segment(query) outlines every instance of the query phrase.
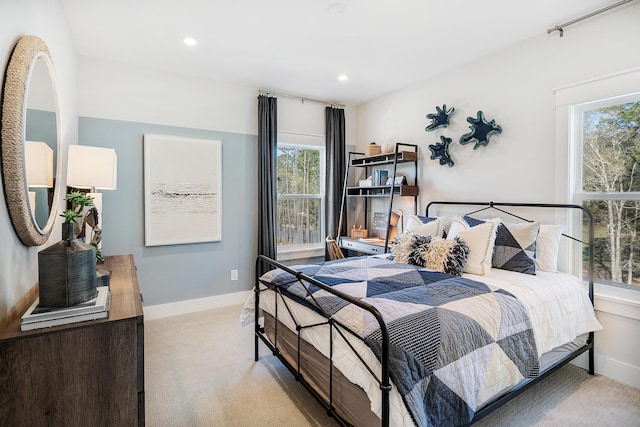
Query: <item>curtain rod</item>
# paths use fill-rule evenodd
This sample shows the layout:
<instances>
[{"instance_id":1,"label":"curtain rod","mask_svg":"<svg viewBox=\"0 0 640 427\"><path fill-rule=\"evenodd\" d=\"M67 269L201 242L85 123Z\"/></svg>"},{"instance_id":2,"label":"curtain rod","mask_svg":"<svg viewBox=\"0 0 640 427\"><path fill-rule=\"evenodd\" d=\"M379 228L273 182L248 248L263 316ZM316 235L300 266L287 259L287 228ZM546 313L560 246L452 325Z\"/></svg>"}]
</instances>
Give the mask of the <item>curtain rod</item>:
<instances>
[{"instance_id":1,"label":"curtain rod","mask_svg":"<svg viewBox=\"0 0 640 427\"><path fill-rule=\"evenodd\" d=\"M627 3L634 1L635 0L623 0L619 2L614 4L613 4L601 9L567 22L556 26L547 30L548 35L549 34L554 31L558 31L561 37L563 37L563 28L581 21L592 17L612 9Z\"/></svg>"},{"instance_id":2,"label":"curtain rod","mask_svg":"<svg viewBox=\"0 0 640 427\"><path fill-rule=\"evenodd\" d=\"M331 101L326 101L295 95L277 92L272 91L268 90L261 89L258 91L259 95L263 95L288 98L299 99L303 103L306 101L310 102L338 108L345 108L345 105L343 104Z\"/></svg>"}]
</instances>

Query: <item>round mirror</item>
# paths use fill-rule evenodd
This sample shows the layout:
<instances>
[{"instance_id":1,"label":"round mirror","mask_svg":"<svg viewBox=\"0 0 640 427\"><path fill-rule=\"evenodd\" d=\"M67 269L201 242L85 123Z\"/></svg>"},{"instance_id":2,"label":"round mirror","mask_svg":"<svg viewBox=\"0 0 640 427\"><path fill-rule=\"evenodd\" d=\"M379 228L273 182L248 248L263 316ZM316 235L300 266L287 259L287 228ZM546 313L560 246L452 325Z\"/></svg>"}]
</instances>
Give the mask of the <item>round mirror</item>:
<instances>
[{"instance_id":1,"label":"round mirror","mask_svg":"<svg viewBox=\"0 0 640 427\"><path fill-rule=\"evenodd\" d=\"M61 188L60 172L61 160L55 73L48 49L44 41L34 36L25 36L20 39L11 56L6 73L2 104L2 170L6 199L13 226L22 242L28 246L41 245L47 241L56 218L57 209Z\"/></svg>"}]
</instances>

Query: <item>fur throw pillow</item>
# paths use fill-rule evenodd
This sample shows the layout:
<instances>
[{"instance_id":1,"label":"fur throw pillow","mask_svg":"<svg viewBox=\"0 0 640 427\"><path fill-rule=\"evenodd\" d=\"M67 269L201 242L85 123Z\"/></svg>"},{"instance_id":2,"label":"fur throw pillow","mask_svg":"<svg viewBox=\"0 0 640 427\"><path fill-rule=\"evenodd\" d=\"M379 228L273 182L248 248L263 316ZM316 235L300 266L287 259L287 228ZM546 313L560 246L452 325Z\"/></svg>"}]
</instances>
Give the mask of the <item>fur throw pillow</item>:
<instances>
[{"instance_id":1,"label":"fur throw pillow","mask_svg":"<svg viewBox=\"0 0 640 427\"><path fill-rule=\"evenodd\" d=\"M432 270L460 276L467 261L469 253L469 246L459 237L449 240L437 237L423 236L408 234L403 234L396 237L392 243L391 251L393 259L397 262L422 266Z\"/></svg>"},{"instance_id":2,"label":"fur throw pillow","mask_svg":"<svg viewBox=\"0 0 640 427\"><path fill-rule=\"evenodd\" d=\"M428 247L419 249L421 257L424 261L423 266L429 269L454 275L460 276L466 263L470 251L468 245L459 236L451 240L436 238L432 239Z\"/></svg>"},{"instance_id":3,"label":"fur throw pillow","mask_svg":"<svg viewBox=\"0 0 640 427\"><path fill-rule=\"evenodd\" d=\"M423 236L407 233L403 233L394 238L391 249L392 258L397 262L405 264L424 265L419 251L424 247L428 245L431 240L431 236Z\"/></svg>"}]
</instances>

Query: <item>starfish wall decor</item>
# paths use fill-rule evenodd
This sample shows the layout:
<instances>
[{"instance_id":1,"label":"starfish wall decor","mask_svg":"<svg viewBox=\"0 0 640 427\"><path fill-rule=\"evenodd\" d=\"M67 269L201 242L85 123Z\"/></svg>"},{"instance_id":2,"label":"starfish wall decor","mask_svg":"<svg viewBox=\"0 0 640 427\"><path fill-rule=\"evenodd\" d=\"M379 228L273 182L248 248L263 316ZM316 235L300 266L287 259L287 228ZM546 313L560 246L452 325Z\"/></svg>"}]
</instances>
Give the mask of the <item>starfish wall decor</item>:
<instances>
[{"instance_id":1,"label":"starfish wall decor","mask_svg":"<svg viewBox=\"0 0 640 427\"><path fill-rule=\"evenodd\" d=\"M467 121L471 124L470 129L472 131L460 137L460 144L465 145L475 140L474 150L481 146L485 146L488 145L489 139L492 134L501 134L502 129L493 119L489 122L487 122L482 111L477 111L477 118L468 117Z\"/></svg>"},{"instance_id":2,"label":"starfish wall decor","mask_svg":"<svg viewBox=\"0 0 640 427\"><path fill-rule=\"evenodd\" d=\"M425 116L433 122L424 129L427 131L432 131L438 128L443 127L447 127L449 124L449 118L455 110L453 107L447 110L446 104L443 104L442 108L436 106L437 113L431 113Z\"/></svg>"},{"instance_id":3,"label":"starfish wall decor","mask_svg":"<svg viewBox=\"0 0 640 427\"><path fill-rule=\"evenodd\" d=\"M439 159L440 165L448 165L449 167L453 167L454 163L450 156L449 151L449 146L452 141L452 139L444 136L440 136L441 141L442 142L427 146L432 153L430 157L431 160Z\"/></svg>"}]
</instances>

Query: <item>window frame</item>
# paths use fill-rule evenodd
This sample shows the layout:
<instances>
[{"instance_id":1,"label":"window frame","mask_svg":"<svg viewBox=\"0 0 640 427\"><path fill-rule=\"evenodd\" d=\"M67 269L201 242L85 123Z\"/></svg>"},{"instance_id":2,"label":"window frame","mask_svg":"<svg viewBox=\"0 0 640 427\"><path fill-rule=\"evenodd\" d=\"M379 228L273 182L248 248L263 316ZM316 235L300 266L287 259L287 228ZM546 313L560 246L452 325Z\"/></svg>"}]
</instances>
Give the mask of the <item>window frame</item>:
<instances>
[{"instance_id":1,"label":"window frame","mask_svg":"<svg viewBox=\"0 0 640 427\"><path fill-rule=\"evenodd\" d=\"M590 100L569 105L569 190L570 200L574 203L582 206L587 201L627 200L632 201L640 201L640 192L589 192L583 190L584 130L584 113L588 111L603 108L634 102L640 102L640 91L633 91L612 96L599 97ZM623 289L640 293L640 286L594 279L595 284L612 289ZM570 228L578 232L583 222L577 218L570 218ZM576 272L581 274L583 268L578 268Z\"/></svg>"},{"instance_id":2,"label":"window frame","mask_svg":"<svg viewBox=\"0 0 640 427\"><path fill-rule=\"evenodd\" d=\"M571 106L588 102L636 92L640 87L640 66L596 77L559 86L552 89L555 100L555 146L554 167L556 179L554 193L557 200L564 201L574 201L573 194L574 188L570 185L573 175L576 151L572 146L573 140L572 135ZM594 300L596 311L633 319L640 320L640 292L594 283ZM579 245L567 245L561 241L561 250L559 258L559 269L580 278L582 270L582 259L572 250ZM560 223L566 223L573 236L579 236L582 222L570 215L557 214L553 221Z\"/></svg>"},{"instance_id":3,"label":"window frame","mask_svg":"<svg viewBox=\"0 0 640 427\"><path fill-rule=\"evenodd\" d=\"M284 261L294 259L310 258L324 255L325 247L325 243L323 237L325 234L325 203L326 195L325 191L326 171L326 149L324 141L324 135L313 135L288 132L279 132L278 137L277 148L281 147L318 150L320 158L320 194L289 194L285 195L277 194L277 201L285 199L292 200L298 199L313 198L319 199L320 207L320 232L319 230L320 241L316 244L301 244L281 245L277 244L277 257L279 261Z\"/></svg>"}]
</instances>

